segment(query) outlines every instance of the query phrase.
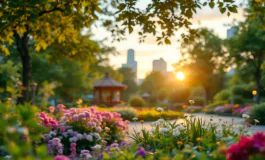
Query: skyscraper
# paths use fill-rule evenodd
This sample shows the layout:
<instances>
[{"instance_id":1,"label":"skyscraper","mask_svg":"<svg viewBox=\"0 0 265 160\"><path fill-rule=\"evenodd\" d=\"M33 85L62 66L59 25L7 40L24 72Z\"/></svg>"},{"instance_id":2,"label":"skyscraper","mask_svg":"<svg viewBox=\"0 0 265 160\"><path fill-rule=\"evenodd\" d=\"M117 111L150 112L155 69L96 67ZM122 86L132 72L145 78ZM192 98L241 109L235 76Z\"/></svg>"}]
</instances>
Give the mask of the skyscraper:
<instances>
[{"instance_id":1,"label":"skyscraper","mask_svg":"<svg viewBox=\"0 0 265 160\"><path fill-rule=\"evenodd\" d=\"M137 61L135 61L134 56L134 50L133 49L129 49L127 53L127 63L123 64L122 63L122 67L128 67L132 69L135 73L135 74L137 78Z\"/></svg>"},{"instance_id":2,"label":"skyscraper","mask_svg":"<svg viewBox=\"0 0 265 160\"><path fill-rule=\"evenodd\" d=\"M228 39L234 36L234 31L235 33L236 29L235 27L231 27L231 28L227 30L227 39Z\"/></svg>"},{"instance_id":3,"label":"skyscraper","mask_svg":"<svg viewBox=\"0 0 265 160\"><path fill-rule=\"evenodd\" d=\"M167 72L167 62L162 58L158 59L160 60L153 60L153 71L158 71L164 74L168 73Z\"/></svg>"}]
</instances>

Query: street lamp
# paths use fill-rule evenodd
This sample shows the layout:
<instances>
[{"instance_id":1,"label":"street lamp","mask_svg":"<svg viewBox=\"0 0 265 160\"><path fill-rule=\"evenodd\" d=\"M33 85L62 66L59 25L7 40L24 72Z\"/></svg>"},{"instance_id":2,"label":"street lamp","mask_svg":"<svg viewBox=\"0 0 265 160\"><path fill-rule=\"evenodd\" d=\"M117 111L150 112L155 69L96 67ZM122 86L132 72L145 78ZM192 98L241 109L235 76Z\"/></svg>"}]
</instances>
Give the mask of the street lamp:
<instances>
[{"instance_id":1,"label":"street lamp","mask_svg":"<svg viewBox=\"0 0 265 160\"><path fill-rule=\"evenodd\" d=\"M35 92L37 84L36 82L32 81L31 88L32 86L32 105L36 104L35 103Z\"/></svg>"},{"instance_id":2,"label":"street lamp","mask_svg":"<svg viewBox=\"0 0 265 160\"><path fill-rule=\"evenodd\" d=\"M254 90L252 92L253 97L253 101L256 102L256 98L257 92L258 91Z\"/></svg>"}]
</instances>

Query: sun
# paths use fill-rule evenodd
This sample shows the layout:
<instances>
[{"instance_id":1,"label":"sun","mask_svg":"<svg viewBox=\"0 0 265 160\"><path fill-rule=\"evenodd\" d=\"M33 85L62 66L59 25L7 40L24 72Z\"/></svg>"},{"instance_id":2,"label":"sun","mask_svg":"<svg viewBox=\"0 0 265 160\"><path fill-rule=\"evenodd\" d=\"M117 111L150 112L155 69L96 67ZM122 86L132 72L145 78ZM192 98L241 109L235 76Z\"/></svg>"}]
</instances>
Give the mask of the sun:
<instances>
[{"instance_id":1,"label":"sun","mask_svg":"<svg viewBox=\"0 0 265 160\"><path fill-rule=\"evenodd\" d=\"M183 81L185 77L185 75L181 72L177 72L176 76L179 80Z\"/></svg>"}]
</instances>

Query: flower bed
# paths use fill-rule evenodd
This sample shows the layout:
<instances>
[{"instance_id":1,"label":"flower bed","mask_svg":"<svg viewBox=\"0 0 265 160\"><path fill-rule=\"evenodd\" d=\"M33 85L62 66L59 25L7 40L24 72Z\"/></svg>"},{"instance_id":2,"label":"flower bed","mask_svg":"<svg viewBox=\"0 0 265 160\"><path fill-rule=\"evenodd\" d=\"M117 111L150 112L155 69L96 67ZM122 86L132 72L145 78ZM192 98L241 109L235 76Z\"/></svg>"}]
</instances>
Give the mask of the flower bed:
<instances>
[{"instance_id":1,"label":"flower bed","mask_svg":"<svg viewBox=\"0 0 265 160\"><path fill-rule=\"evenodd\" d=\"M252 118L246 114L241 115L244 119L241 125L230 124L220 119L218 123L214 122L212 119L207 123L201 119L196 117L192 114L183 118L186 120L181 124L173 123L161 118L151 124L151 130L142 129L140 132L135 131L130 135L133 140L131 144L125 141L125 137L128 133L128 121L124 121L120 118L121 114L98 110L94 107L86 108L76 108L66 109L62 104L55 108L49 107L50 113L40 112L34 119L35 111L30 107L17 107L16 113L12 115L0 117L1 124L5 124L0 132L2 136L2 141L1 145L4 150L0 154L0 158L4 157L14 159L43 159L66 160L73 159L82 160L103 159L107 160L124 159L132 160L137 159L198 159L203 160L212 159L224 160L245 159L264 159L265 137L264 133L257 133L252 136L251 125L247 121ZM41 142L38 135L44 131L42 126L46 127L49 131L44 135L44 139ZM8 115L8 107L1 106L3 115ZM165 111L161 108L157 108L156 113L161 117ZM255 124L260 123L255 118ZM44 149L48 147L48 152ZM13 122L19 122L18 124Z\"/></svg>"},{"instance_id":2,"label":"flower bed","mask_svg":"<svg viewBox=\"0 0 265 160\"><path fill-rule=\"evenodd\" d=\"M48 144L49 152L51 154L62 154L71 155L73 158L77 153L81 153L82 150L92 150L96 146L100 144L105 143L105 145L110 144L116 142L121 142L125 137L128 133L128 129L129 121L123 121L120 114L113 112L109 112L97 111L96 107L86 108L75 108L65 109L64 105L59 105L59 111L57 114L60 116L56 119L54 119L44 112L39 113L40 123L46 127L50 127L50 132L45 135L45 140ZM51 114L55 113L53 109L51 110Z\"/></svg>"},{"instance_id":3,"label":"flower bed","mask_svg":"<svg viewBox=\"0 0 265 160\"><path fill-rule=\"evenodd\" d=\"M171 110L160 112L162 111L158 112L155 108L151 108L151 109L138 110L137 112L137 116L139 119L147 121L151 121L156 120L162 117L165 119L176 119L181 118L185 115L181 112L171 111ZM163 108L160 109L164 110Z\"/></svg>"}]
</instances>

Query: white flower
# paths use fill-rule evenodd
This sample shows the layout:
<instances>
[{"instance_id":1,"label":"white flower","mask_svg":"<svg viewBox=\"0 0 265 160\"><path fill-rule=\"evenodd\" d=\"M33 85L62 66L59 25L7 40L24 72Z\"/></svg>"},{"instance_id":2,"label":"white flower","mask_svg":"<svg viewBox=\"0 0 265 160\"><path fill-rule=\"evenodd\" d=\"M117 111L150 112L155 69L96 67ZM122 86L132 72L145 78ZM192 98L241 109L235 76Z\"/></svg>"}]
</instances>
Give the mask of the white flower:
<instances>
[{"instance_id":1,"label":"white flower","mask_svg":"<svg viewBox=\"0 0 265 160\"><path fill-rule=\"evenodd\" d=\"M93 141L93 137L91 135L87 135L86 138L88 141L92 142Z\"/></svg>"},{"instance_id":2,"label":"white flower","mask_svg":"<svg viewBox=\"0 0 265 160\"><path fill-rule=\"evenodd\" d=\"M177 127L180 131L185 129L185 127L181 125L180 125Z\"/></svg>"},{"instance_id":3,"label":"white flower","mask_svg":"<svg viewBox=\"0 0 265 160\"><path fill-rule=\"evenodd\" d=\"M13 133L17 130L15 129L17 128L13 127L8 126L7 128L7 132L9 133Z\"/></svg>"},{"instance_id":4,"label":"white flower","mask_svg":"<svg viewBox=\"0 0 265 160\"><path fill-rule=\"evenodd\" d=\"M156 110L159 112L165 111L164 110L164 109L160 107L159 106Z\"/></svg>"},{"instance_id":5,"label":"white flower","mask_svg":"<svg viewBox=\"0 0 265 160\"><path fill-rule=\"evenodd\" d=\"M243 114L242 117L246 119L250 118L250 116L246 114Z\"/></svg>"},{"instance_id":6,"label":"white flower","mask_svg":"<svg viewBox=\"0 0 265 160\"><path fill-rule=\"evenodd\" d=\"M161 134L168 132L169 130L169 128L160 128L159 131L159 133L163 133Z\"/></svg>"},{"instance_id":7,"label":"white flower","mask_svg":"<svg viewBox=\"0 0 265 160\"><path fill-rule=\"evenodd\" d=\"M205 126L202 126L203 129L207 129L209 127Z\"/></svg>"},{"instance_id":8,"label":"white flower","mask_svg":"<svg viewBox=\"0 0 265 160\"><path fill-rule=\"evenodd\" d=\"M153 127L150 131L151 133L155 133L156 129L154 128Z\"/></svg>"},{"instance_id":9,"label":"white flower","mask_svg":"<svg viewBox=\"0 0 265 160\"><path fill-rule=\"evenodd\" d=\"M189 100L190 105L191 104L194 104L195 103L194 100Z\"/></svg>"},{"instance_id":10,"label":"white flower","mask_svg":"<svg viewBox=\"0 0 265 160\"><path fill-rule=\"evenodd\" d=\"M217 139L218 138L221 138L223 136L222 133L220 133L216 134Z\"/></svg>"},{"instance_id":11,"label":"white flower","mask_svg":"<svg viewBox=\"0 0 265 160\"><path fill-rule=\"evenodd\" d=\"M24 127L18 127L17 130L17 132L24 135L28 135L29 131L28 132L28 128Z\"/></svg>"},{"instance_id":12,"label":"white flower","mask_svg":"<svg viewBox=\"0 0 265 160\"><path fill-rule=\"evenodd\" d=\"M163 119L158 119L157 122L160 123L160 124L165 122L165 120Z\"/></svg>"},{"instance_id":13,"label":"white flower","mask_svg":"<svg viewBox=\"0 0 265 160\"><path fill-rule=\"evenodd\" d=\"M180 135L180 132L177 130L176 130L172 132L172 135L175 137Z\"/></svg>"},{"instance_id":14,"label":"white flower","mask_svg":"<svg viewBox=\"0 0 265 160\"><path fill-rule=\"evenodd\" d=\"M11 159L11 156L9 155L7 155L3 158L6 159Z\"/></svg>"},{"instance_id":15,"label":"white flower","mask_svg":"<svg viewBox=\"0 0 265 160\"><path fill-rule=\"evenodd\" d=\"M137 121L139 119L136 117L132 119L134 120L132 121Z\"/></svg>"},{"instance_id":16,"label":"white flower","mask_svg":"<svg viewBox=\"0 0 265 160\"><path fill-rule=\"evenodd\" d=\"M92 148L96 149L100 149L101 147L101 145L97 145L99 144L96 145Z\"/></svg>"},{"instance_id":17,"label":"white flower","mask_svg":"<svg viewBox=\"0 0 265 160\"><path fill-rule=\"evenodd\" d=\"M255 119L254 118L255 123L259 123L259 120Z\"/></svg>"}]
</instances>

